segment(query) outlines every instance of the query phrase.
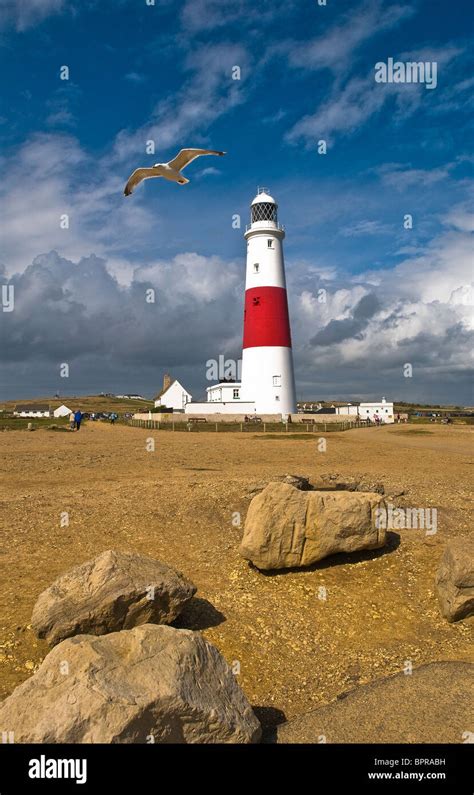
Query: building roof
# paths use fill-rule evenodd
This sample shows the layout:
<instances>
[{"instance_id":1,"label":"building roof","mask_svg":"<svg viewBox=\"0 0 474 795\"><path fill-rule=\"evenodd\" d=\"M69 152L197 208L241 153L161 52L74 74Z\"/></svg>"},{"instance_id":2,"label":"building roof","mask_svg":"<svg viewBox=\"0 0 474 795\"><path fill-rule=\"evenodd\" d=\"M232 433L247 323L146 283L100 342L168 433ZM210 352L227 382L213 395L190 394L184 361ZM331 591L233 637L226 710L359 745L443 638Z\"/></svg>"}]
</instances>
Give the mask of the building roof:
<instances>
[{"instance_id":1,"label":"building roof","mask_svg":"<svg viewBox=\"0 0 474 795\"><path fill-rule=\"evenodd\" d=\"M157 400L165 395L174 384L177 383L186 394L191 395L183 386L178 380L179 379L173 379L169 385L165 388L162 388L159 393L155 396L154 400Z\"/></svg>"},{"instance_id":2,"label":"building roof","mask_svg":"<svg viewBox=\"0 0 474 795\"><path fill-rule=\"evenodd\" d=\"M206 388L206 391L213 390L224 387L234 388L241 389L241 381L219 381L219 382L210 386Z\"/></svg>"},{"instance_id":3,"label":"building roof","mask_svg":"<svg viewBox=\"0 0 474 795\"><path fill-rule=\"evenodd\" d=\"M274 198L269 194L265 188L259 188L257 194L250 205L252 206L259 203L268 203L277 204Z\"/></svg>"},{"instance_id":4,"label":"building roof","mask_svg":"<svg viewBox=\"0 0 474 795\"><path fill-rule=\"evenodd\" d=\"M16 405L14 411L19 412L41 412L50 411L50 406L46 404L25 404L21 405Z\"/></svg>"},{"instance_id":5,"label":"building roof","mask_svg":"<svg viewBox=\"0 0 474 795\"><path fill-rule=\"evenodd\" d=\"M165 387L163 387L160 391L154 398L154 400L156 400L163 396L170 388L176 381L178 379L173 379L169 385Z\"/></svg>"},{"instance_id":6,"label":"building roof","mask_svg":"<svg viewBox=\"0 0 474 795\"><path fill-rule=\"evenodd\" d=\"M370 406L376 406L387 405L385 406L393 405L392 401L380 400L381 401L371 402L363 402L359 405L365 407Z\"/></svg>"}]
</instances>

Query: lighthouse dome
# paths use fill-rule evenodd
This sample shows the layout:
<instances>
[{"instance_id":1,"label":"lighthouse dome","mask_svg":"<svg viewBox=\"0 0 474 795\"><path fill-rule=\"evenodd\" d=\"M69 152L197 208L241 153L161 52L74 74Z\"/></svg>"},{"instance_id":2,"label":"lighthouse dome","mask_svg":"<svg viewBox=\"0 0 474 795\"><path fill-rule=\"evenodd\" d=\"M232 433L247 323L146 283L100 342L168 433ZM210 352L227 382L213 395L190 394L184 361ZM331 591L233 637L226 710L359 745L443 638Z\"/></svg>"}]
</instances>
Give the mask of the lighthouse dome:
<instances>
[{"instance_id":1,"label":"lighthouse dome","mask_svg":"<svg viewBox=\"0 0 474 795\"><path fill-rule=\"evenodd\" d=\"M251 204L251 218L252 224L257 222L266 221L277 223L277 210L278 206L275 200L268 192L266 188L259 188L257 194Z\"/></svg>"},{"instance_id":2,"label":"lighthouse dome","mask_svg":"<svg viewBox=\"0 0 474 795\"><path fill-rule=\"evenodd\" d=\"M265 202L274 203L272 204L277 204L275 200L268 192L266 188L259 188L257 194L253 200L251 204L252 206L258 203Z\"/></svg>"}]
</instances>

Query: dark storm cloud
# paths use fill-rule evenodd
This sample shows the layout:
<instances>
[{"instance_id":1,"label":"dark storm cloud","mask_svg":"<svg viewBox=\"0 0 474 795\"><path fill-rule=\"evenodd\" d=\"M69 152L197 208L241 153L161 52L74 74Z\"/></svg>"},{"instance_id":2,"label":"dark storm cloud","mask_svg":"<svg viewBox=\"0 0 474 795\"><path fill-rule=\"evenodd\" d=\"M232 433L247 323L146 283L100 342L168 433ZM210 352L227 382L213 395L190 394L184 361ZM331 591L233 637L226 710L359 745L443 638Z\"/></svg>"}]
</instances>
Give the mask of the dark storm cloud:
<instances>
[{"instance_id":1,"label":"dark storm cloud","mask_svg":"<svg viewBox=\"0 0 474 795\"><path fill-rule=\"evenodd\" d=\"M118 383L129 382L129 390L140 371L153 372L148 389L155 390L163 367L198 367L204 381L205 361L221 354L239 356L242 307L242 289L236 290L239 278L236 267L213 258L205 258L190 254L177 255L172 261L136 269L130 284L124 287L108 272L105 261L91 254L75 264L53 252L40 256L22 273L11 278L10 283L14 288L14 312L0 312L1 360L5 376L5 365L17 363L16 372L20 373L22 364L27 366L28 381L47 381L48 374L54 384L61 363L69 363L72 375L80 370L86 385L95 380L101 385L107 376Z\"/></svg>"},{"instance_id":2,"label":"dark storm cloud","mask_svg":"<svg viewBox=\"0 0 474 795\"><path fill-rule=\"evenodd\" d=\"M332 320L309 341L313 346L325 346L340 342L348 338L356 337L362 333L367 323L380 308L380 303L375 294L369 293L361 298L354 308L351 317L341 320Z\"/></svg>"}]
</instances>

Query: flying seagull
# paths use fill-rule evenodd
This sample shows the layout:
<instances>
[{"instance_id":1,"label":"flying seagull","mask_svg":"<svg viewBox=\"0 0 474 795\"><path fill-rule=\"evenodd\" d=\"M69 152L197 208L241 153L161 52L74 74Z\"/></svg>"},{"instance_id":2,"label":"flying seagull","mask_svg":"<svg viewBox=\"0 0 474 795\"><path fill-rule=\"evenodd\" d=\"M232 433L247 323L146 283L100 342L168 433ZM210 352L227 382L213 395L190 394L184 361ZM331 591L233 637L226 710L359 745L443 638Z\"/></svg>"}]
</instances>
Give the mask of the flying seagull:
<instances>
[{"instance_id":1,"label":"flying seagull","mask_svg":"<svg viewBox=\"0 0 474 795\"><path fill-rule=\"evenodd\" d=\"M182 149L175 158L167 163L158 163L149 168L139 168L134 171L128 180L124 190L124 196L131 195L134 189L142 180L155 177L163 177L168 180L176 182L183 185L190 181L181 174L181 170L198 157L202 155L213 155L224 156L226 152L211 150L191 148L187 149Z\"/></svg>"}]
</instances>

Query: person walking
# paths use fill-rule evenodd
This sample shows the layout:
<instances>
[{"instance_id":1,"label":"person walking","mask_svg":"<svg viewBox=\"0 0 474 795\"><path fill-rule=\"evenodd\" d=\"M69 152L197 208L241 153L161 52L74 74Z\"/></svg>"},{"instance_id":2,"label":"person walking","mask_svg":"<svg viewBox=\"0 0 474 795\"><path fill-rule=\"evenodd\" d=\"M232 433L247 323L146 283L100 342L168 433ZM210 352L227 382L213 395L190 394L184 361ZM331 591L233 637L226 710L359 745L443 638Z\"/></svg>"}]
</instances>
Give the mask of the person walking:
<instances>
[{"instance_id":1,"label":"person walking","mask_svg":"<svg viewBox=\"0 0 474 795\"><path fill-rule=\"evenodd\" d=\"M69 418L70 430L73 431L74 431L75 427L75 415L73 411L70 412Z\"/></svg>"},{"instance_id":2,"label":"person walking","mask_svg":"<svg viewBox=\"0 0 474 795\"><path fill-rule=\"evenodd\" d=\"M79 409L75 411L74 417L76 428L76 430L79 431L81 426L82 418L83 417L82 413Z\"/></svg>"}]
</instances>

